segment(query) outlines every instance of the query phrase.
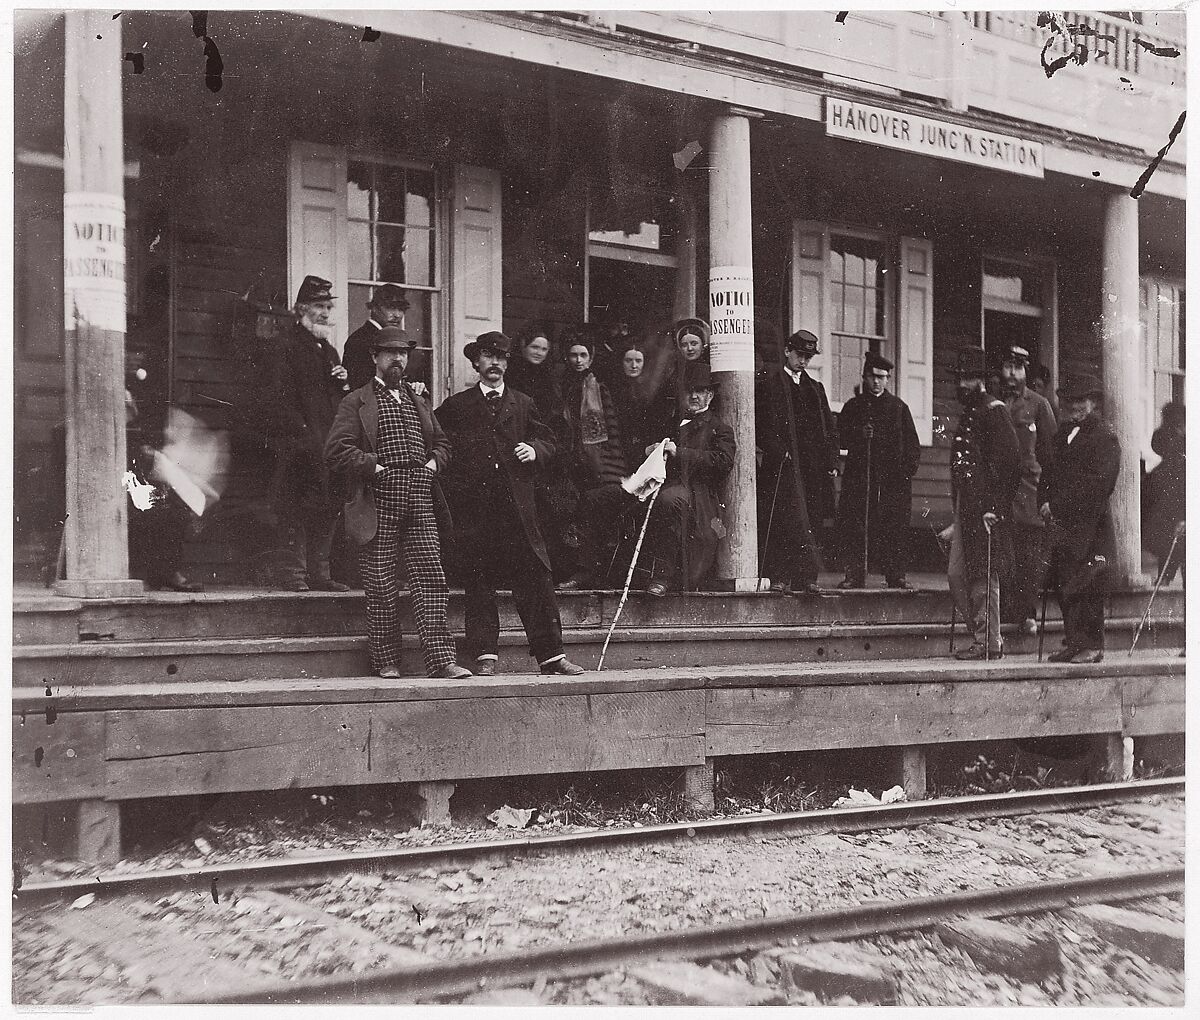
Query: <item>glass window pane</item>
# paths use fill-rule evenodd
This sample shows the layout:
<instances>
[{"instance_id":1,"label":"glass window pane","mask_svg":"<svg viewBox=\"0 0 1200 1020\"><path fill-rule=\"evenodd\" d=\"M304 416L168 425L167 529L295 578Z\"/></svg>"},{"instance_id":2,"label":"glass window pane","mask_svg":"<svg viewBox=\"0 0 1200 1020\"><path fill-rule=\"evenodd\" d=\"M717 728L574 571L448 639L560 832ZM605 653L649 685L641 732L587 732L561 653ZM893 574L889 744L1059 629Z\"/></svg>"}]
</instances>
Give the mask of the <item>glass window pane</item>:
<instances>
[{"instance_id":1,"label":"glass window pane","mask_svg":"<svg viewBox=\"0 0 1200 1020\"><path fill-rule=\"evenodd\" d=\"M830 256L830 271L831 279L836 282L844 281L845 277L845 271L844 260L840 249L831 245ZM832 240L832 244L838 244L842 239L836 238Z\"/></svg>"},{"instance_id":2,"label":"glass window pane","mask_svg":"<svg viewBox=\"0 0 1200 1020\"><path fill-rule=\"evenodd\" d=\"M348 225L348 270L350 279L373 280L371 260L370 239L370 229L367 224L350 221Z\"/></svg>"},{"instance_id":3,"label":"glass window pane","mask_svg":"<svg viewBox=\"0 0 1200 1020\"><path fill-rule=\"evenodd\" d=\"M983 295L1038 306L1042 305L1041 278L1040 272L1036 267L1026 266L985 258L983 262Z\"/></svg>"},{"instance_id":4,"label":"glass window pane","mask_svg":"<svg viewBox=\"0 0 1200 1020\"><path fill-rule=\"evenodd\" d=\"M426 292L409 291L406 295L411 305L405 314L404 327L409 336L416 340L418 348L411 353L406 374L407 379L423 381L428 386L432 384L431 373L431 352L420 348L429 348L433 345L431 323L431 309L432 295Z\"/></svg>"},{"instance_id":5,"label":"glass window pane","mask_svg":"<svg viewBox=\"0 0 1200 1020\"><path fill-rule=\"evenodd\" d=\"M873 251L869 251L864 254L863 264L864 270L864 277L863 281L864 285L870 288L876 287L879 282L879 276L880 262L878 253Z\"/></svg>"},{"instance_id":6,"label":"glass window pane","mask_svg":"<svg viewBox=\"0 0 1200 1020\"><path fill-rule=\"evenodd\" d=\"M847 284L855 284L861 286L863 279L863 261L861 255L855 251L847 250L845 253L845 277Z\"/></svg>"},{"instance_id":7,"label":"glass window pane","mask_svg":"<svg viewBox=\"0 0 1200 1020\"><path fill-rule=\"evenodd\" d=\"M379 224L376 228L376 240L378 252L378 280L399 284L433 285L433 255L431 243L431 231Z\"/></svg>"},{"instance_id":8,"label":"glass window pane","mask_svg":"<svg viewBox=\"0 0 1200 1020\"><path fill-rule=\"evenodd\" d=\"M377 218L381 222L404 223L406 212L406 172L404 168L384 165L376 165L375 182L376 188Z\"/></svg>"},{"instance_id":9,"label":"glass window pane","mask_svg":"<svg viewBox=\"0 0 1200 1020\"><path fill-rule=\"evenodd\" d=\"M864 329L864 321L863 316L864 312L863 289L848 284L845 289L846 298L845 323L846 332L862 333Z\"/></svg>"},{"instance_id":10,"label":"glass window pane","mask_svg":"<svg viewBox=\"0 0 1200 1020\"><path fill-rule=\"evenodd\" d=\"M348 172L348 216L352 219L368 219L370 215L369 201L371 181L370 165L362 162L350 162Z\"/></svg>"},{"instance_id":11,"label":"glass window pane","mask_svg":"<svg viewBox=\"0 0 1200 1020\"><path fill-rule=\"evenodd\" d=\"M433 226L433 210L435 198L435 185L433 172L409 169L407 173L407 189L404 222L410 225Z\"/></svg>"},{"instance_id":12,"label":"glass window pane","mask_svg":"<svg viewBox=\"0 0 1200 1020\"><path fill-rule=\"evenodd\" d=\"M845 329L844 311L845 291L844 285L836 281L831 288L832 320L832 329L841 331Z\"/></svg>"},{"instance_id":13,"label":"glass window pane","mask_svg":"<svg viewBox=\"0 0 1200 1020\"><path fill-rule=\"evenodd\" d=\"M350 332L352 332L365 322L369 315L368 302L370 298L371 288L366 285L349 284L348 289L348 297L347 312Z\"/></svg>"},{"instance_id":14,"label":"glass window pane","mask_svg":"<svg viewBox=\"0 0 1200 1020\"><path fill-rule=\"evenodd\" d=\"M875 336L882 336L882 305L879 292L873 288L869 288L864 291L865 307L865 332Z\"/></svg>"}]
</instances>

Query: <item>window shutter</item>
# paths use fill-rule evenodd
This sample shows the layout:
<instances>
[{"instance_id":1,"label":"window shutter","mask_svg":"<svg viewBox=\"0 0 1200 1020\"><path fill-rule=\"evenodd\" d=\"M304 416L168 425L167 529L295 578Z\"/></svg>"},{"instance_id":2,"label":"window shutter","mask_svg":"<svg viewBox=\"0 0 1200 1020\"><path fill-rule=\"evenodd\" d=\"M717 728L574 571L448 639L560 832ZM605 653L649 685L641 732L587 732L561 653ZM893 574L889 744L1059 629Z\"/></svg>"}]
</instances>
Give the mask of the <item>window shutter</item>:
<instances>
[{"instance_id":1,"label":"window shutter","mask_svg":"<svg viewBox=\"0 0 1200 1020\"><path fill-rule=\"evenodd\" d=\"M457 165L454 170L451 266L452 280L450 297L452 332L449 379L452 393L462 389L475 380L473 371L462 355L462 347L483 332L502 329L502 276L501 179L499 173L492 169Z\"/></svg>"},{"instance_id":2,"label":"window shutter","mask_svg":"<svg viewBox=\"0 0 1200 1020\"><path fill-rule=\"evenodd\" d=\"M828 391L831 380L831 347L828 329L828 227L821 222L796 220L793 231L791 306L790 334L800 329L810 330L821 340L823 354L814 359L807 370L810 375L823 383Z\"/></svg>"},{"instance_id":3,"label":"window shutter","mask_svg":"<svg viewBox=\"0 0 1200 1020\"><path fill-rule=\"evenodd\" d=\"M305 142L293 142L290 149L289 172L288 251L288 303L293 302L305 275L315 275L331 281L335 298L333 316L335 331L331 341L340 352L349 333L348 321L347 172L347 157L345 148Z\"/></svg>"},{"instance_id":4,"label":"window shutter","mask_svg":"<svg viewBox=\"0 0 1200 1020\"><path fill-rule=\"evenodd\" d=\"M922 445L932 445L933 407L933 259L931 241L919 238L901 237L900 242L900 304L898 358L898 394L909 405Z\"/></svg>"}]
</instances>

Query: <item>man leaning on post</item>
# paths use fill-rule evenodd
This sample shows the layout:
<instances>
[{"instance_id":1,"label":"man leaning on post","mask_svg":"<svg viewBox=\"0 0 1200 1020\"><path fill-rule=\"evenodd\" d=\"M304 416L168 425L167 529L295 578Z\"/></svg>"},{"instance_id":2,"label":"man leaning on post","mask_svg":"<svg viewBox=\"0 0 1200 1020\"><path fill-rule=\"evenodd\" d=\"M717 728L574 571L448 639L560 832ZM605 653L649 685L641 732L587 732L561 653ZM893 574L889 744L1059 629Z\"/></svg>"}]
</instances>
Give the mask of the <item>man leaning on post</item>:
<instances>
[{"instance_id":1,"label":"man leaning on post","mask_svg":"<svg viewBox=\"0 0 1200 1020\"><path fill-rule=\"evenodd\" d=\"M448 524L448 516L436 476L447 468L451 448L425 399L417 395L403 377L414 342L398 326L380 329L371 346L377 375L342 401L324 449L329 470L342 474L350 491L344 514L346 537L360 550L359 560L366 596L371 667L384 679L400 677L399 564L403 563L428 676L444 679L463 679L473 674L455 663L455 647L447 625L448 588L442 565L436 510Z\"/></svg>"}]
</instances>

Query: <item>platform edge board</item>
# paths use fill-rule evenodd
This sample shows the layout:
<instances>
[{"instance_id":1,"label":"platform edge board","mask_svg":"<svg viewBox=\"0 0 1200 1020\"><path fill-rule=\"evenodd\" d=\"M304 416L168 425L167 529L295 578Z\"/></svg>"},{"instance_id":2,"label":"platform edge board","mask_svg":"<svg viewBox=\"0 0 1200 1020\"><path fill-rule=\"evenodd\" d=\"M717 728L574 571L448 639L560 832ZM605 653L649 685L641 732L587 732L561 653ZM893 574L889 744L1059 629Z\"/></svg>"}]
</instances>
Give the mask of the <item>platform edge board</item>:
<instances>
[{"instance_id":1,"label":"platform edge board","mask_svg":"<svg viewBox=\"0 0 1200 1020\"><path fill-rule=\"evenodd\" d=\"M1122 734L1128 738L1185 732L1186 719L1185 678L1181 676L1150 676L1125 678L1122 682Z\"/></svg>"},{"instance_id":2,"label":"platform edge board","mask_svg":"<svg viewBox=\"0 0 1200 1020\"><path fill-rule=\"evenodd\" d=\"M996 681L962 684L949 682L904 684L885 687L803 687L768 690L710 689L706 694L706 754L715 756L823 749L897 746L1057 735L1119 732L1122 724L1122 697L1119 679L1106 679L1083 685L1071 679L1045 679L1034 681ZM1037 684L1037 695L1031 699L1029 685Z\"/></svg>"},{"instance_id":3,"label":"platform edge board","mask_svg":"<svg viewBox=\"0 0 1200 1020\"><path fill-rule=\"evenodd\" d=\"M12 803L21 804L90 799L103 797L105 792L105 713L96 711L71 713L61 713L43 704L40 711L31 711L13 716L12 767Z\"/></svg>"},{"instance_id":4,"label":"platform edge board","mask_svg":"<svg viewBox=\"0 0 1200 1020\"><path fill-rule=\"evenodd\" d=\"M109 799L127 799L173 793L231 792L269 789L659 767L701 764L704 758L704 700L702 691L670 691L654 693L443 702L282 706L267 714L253 708L183 709L152 715L139 711L112 711L106 716L105 785Z\"/></svg>"},{"instance_id":5,"label":"platform edge board","mask_svg":"<svg viewBox=\"0 0 1200 1020\"><path fill-rule=\"evenodd\" d=\"M912 684L914 673L924 675L929 683L968 683L1013 680L1026 682L1062 678L1084 681L1111 678L1183 681L1183 659L1158 657L1114 658L1098 664L1038 664L1032 655L1022 660L1011 657L996 663L962 663L940 660L810 663L784 663L745 667L686 667L594 672L570 679L516 673L451 682L415 677L389 681L371 677L216 680L94 685L55 684L49 688L59 714L97 709L202 707L206 705L239 706L341 702L387 702L481 698L519 698L549 695L600 694L678 690ZM47 703L46 687L26 686L12 689L13 713L40 711Z\"/></svg>"}]
</instances>

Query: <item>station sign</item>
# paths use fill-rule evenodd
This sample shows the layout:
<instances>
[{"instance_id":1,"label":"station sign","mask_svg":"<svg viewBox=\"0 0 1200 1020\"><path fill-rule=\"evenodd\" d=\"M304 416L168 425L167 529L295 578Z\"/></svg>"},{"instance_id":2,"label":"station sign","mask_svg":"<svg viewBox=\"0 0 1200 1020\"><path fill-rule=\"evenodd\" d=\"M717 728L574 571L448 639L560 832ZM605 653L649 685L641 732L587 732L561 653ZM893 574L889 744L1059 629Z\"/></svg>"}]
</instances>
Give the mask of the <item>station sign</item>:
<instances>
[{"instance_id":1,"label":"station sign","mask_svg":"<svg viewBox=\"0 0 1200 1020\"><path fill-rule=\"evenodd\" d=\"M825 101L825 126L827 135L974 165L1036 178L1043 178L1045 165L1042 143L889 109L827 97Z\"/></svg>"}]
</instances>

